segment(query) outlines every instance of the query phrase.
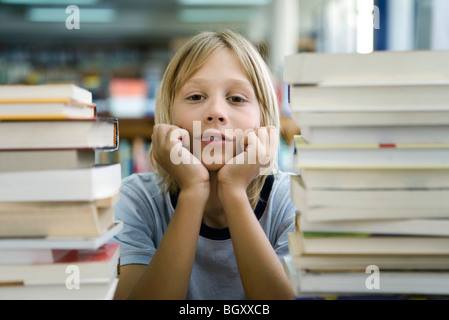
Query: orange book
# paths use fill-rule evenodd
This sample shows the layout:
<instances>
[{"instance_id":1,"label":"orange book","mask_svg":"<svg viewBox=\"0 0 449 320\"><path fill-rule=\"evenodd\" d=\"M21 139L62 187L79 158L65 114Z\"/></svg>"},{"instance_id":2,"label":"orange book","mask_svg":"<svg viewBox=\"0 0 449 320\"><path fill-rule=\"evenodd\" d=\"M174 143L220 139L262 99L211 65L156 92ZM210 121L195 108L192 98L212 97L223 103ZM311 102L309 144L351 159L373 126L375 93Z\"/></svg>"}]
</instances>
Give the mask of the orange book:
<instances>
[{"instance_id":1,"label":"orange book","mask_svg":"<svg viewBox=\"0 0 449 320\"><path fill-rule=\"evenodd\" d=\"M97 116L97 109L95 104L89 103L82 103L74 101L51 101L47 100L37 101L38 100L30 101L8 101L4 100L0 102L0 120L42 120L46 119L50 120L65 119L95 119Z\"/></svg>"}]
</instances>

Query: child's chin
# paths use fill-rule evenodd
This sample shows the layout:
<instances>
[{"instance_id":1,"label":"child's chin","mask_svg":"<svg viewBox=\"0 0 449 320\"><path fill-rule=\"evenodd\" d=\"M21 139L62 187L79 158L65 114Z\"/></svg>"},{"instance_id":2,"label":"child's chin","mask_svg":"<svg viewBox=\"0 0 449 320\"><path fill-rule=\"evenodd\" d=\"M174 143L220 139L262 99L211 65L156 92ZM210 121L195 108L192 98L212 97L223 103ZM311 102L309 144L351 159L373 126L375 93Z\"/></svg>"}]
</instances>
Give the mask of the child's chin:
<instances>
[{"instance_id":1,"label":"child's chin","mask_svg":"<svg viewBox=\"0 0 449 320\"><path fill-rule=\"evenodd\" d=\"M200 159L202 163L208 171L212 172L214 171L218 171L224 166L227 161L231 160L234 156L233 154L231 155L219 157L212 157L204 156Z\"/></svg>"},{"instance_id":2,"label":"child's chin","mask_svg":"<svg viewBox=\"0 0 449 320\"><path fill-rule=\"evenodd\" d=\"M207 170L211 172L218 171L224 166L224 163L217 163L207 164L203 162L203 164Z\"/></svg>"}]
</instances>

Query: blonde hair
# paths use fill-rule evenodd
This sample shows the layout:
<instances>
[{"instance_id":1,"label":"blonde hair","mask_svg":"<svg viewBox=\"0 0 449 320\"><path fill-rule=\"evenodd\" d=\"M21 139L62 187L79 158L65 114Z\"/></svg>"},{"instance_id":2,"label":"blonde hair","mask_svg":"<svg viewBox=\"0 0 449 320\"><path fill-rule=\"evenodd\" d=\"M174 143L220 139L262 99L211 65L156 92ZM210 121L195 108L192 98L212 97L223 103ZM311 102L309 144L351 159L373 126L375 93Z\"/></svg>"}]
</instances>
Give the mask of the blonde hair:
<instances>
[{"instance_id":1,"label":"blonde hair","mask_svg":"<svg viewBox=\"0 0 449 320\"><path fill-rule=\"evenodd\" d=\"M268 67L259 53L251 43L240 35L228 30L217 32L203 32L187 40L172 59L165 72L157 95L155 113L155 124L171 124L171 109L176 95L182 87L201 67L206 60L215 52L220 49L226 48L232 51L243 69L253 88L260 106L261 126L273 125L279 131L279 118L278 103ZM152 156L152 148L150 148L149 155L153 167L160 177L165 192L169 191L173 193L179 192L179 188L173 178L161 167L155 162ZM259 175L248 185L247 194L253 210L259 200L259 195L265 181L266 175Z\"/></svg>"}]
</instances>

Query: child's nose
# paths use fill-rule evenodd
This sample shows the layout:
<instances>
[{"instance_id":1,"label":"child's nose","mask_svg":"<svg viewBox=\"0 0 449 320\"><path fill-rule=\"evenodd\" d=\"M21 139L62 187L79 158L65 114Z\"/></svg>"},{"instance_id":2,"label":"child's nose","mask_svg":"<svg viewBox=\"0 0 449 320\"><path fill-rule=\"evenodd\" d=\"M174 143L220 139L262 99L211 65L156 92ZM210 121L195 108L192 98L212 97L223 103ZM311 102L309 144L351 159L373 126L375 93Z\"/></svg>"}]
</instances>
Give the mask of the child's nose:
<instances>
[{"instance_id":1,"label":"child's nose","mask_svg":"<svg viewBox=\"0 0 449 320\"><path fill-rule=\"evenodd\" d=\"M209 116L207 119L208 122L213 122L215 119L220 122L224 122L224 117L220 117L216 116L217 117Z\"/></svg>"},{"instance_id":2,"label":"child's nose","mask_svg":"<svg viewBox=\"0 0 449 320\"><path fill-rule=\"evenodd\" d=\"M227 117L224 111L225 107L221 104L225 103L219 100L221 99L211 99L210 103L205 113L205 121L209 123L214 122L218 122L222 124L223 124L227 121Z\"/></svg>"}]
</instances>

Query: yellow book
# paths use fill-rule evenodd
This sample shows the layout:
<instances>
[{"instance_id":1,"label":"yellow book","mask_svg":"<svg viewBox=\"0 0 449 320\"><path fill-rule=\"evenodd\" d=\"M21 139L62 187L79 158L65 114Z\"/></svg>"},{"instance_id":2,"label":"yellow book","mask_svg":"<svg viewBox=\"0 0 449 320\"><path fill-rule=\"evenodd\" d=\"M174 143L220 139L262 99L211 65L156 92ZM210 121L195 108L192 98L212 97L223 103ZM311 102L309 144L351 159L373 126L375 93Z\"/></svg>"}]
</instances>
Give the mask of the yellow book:
<instances>
[{"instance_id":1,"label":"yellow book","mask_svg":"<svg viewBox=\"0 0 449 320\"><path fill-rule=\"evenodd\" d=\"M15 103L20 102L24 103L37 102L60 102L75 101L85 103L92 103L92 93L85 89L73 84L44 84L42 85L0 85L0 101L7 103Z\"/></svg>"},{"instance_id":2,"label":"yellow book","mask_svg":"<svg viewBox=\"0 0 449 320\"><path fill-rule=\"evenodd\" d=\"M96 105L91 103L82 103L74 101L59 101L55 102L49 101L30 101L26 102L20 101L10 102L0 101L0 120L42 120L46 119L50 120L69 119L92 119L97 117L97 112Z\"/></svg>"}]
</instances>

